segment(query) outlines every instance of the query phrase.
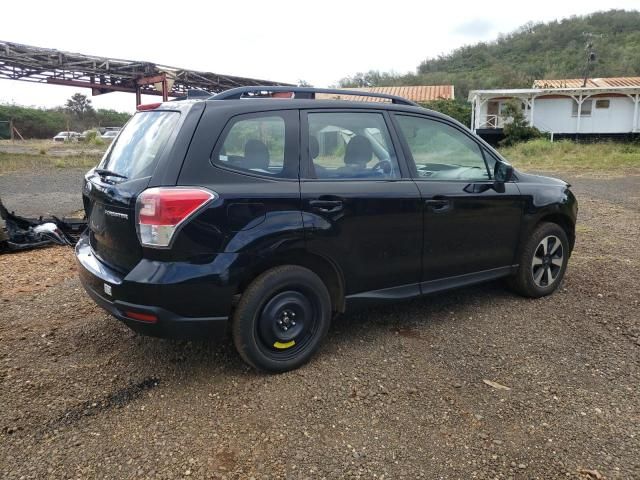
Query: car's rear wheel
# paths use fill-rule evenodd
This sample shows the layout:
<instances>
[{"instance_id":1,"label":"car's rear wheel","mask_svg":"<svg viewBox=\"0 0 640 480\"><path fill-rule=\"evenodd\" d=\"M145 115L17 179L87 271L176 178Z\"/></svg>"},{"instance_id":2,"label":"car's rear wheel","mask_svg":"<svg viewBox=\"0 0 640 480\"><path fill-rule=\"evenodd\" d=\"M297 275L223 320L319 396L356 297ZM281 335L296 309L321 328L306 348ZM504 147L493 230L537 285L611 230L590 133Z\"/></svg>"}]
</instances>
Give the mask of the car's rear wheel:
<instances>
[{"instance_id":1,"label":"car's rear wheel","mask_svg":"<svg viewBox=\"0 0 640 480\"><path fill-rule=\"evenodd\" d=\"M519 265L517 273L509 280L510 286L518 293L525 296L536 298L551 294L557 289L561 282L565 273L569 254L569 243L565 232L562 227L554 223L541 223L526 240L520 251Z\"/></svg>"},{"instance_id":2,"label":"car's rear wheel","mask_svg":"<svg viewBox=\"0 0 640 480\"><path fill-rule=\"evenodd\" d=\"M254 280L245 290L235 311L232 323L232 335L235 346L243 360L256 369L273 372L283 372L297 368L308 361L318 348L329 327L331 316L331 300L325 283L313 272L300 266L288 265L268 270Z\"/></svg>"}]
</instances>

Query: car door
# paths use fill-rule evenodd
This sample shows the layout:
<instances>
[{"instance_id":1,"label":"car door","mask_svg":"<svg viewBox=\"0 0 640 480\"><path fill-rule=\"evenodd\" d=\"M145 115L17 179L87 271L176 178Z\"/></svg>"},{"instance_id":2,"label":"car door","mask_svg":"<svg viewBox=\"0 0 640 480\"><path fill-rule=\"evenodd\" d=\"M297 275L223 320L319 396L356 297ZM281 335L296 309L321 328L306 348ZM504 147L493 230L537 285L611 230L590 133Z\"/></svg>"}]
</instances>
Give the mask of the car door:
<instances>
[{"instance_id":1,"label":"car door","mask_svg":"<svg viewBox=\"0 0 640 480\"><path fill-rule=\"evenodd\" d=\"M420 265L422 242L422 206L419 192L409 173L401 153L395 148L387 114L382 111L353 109L343 111L329 110L301 111L303 166L301 184L301 194L306 247L308 251L329 260L342 271L346 297L371 298L395 298L419 295Z\"/></svg>"},{"instance_id":2,"label":"car door","mask_svg":"<svg viewBox=\"0 0 640 480\"><path fill-rule=\"evenodd\" d=\"M223 106L208 106L198 127L179 176L178 184L203 186L215 192L220 197L214 206L201 214L202 222L194 223L188 228L201 227L202 231L197 237L203 243L197 247L200 251L234 253L251 255L253 263L269 260L287 249L304 248L303 228L300 209L299 174L299 115L297 110L277 110L255 111L250 102L246 102L245 113L237 113L238 108L228 109L235 114L230 118L219 111ZM183 247L189 250L189 243Z\"/></svg>"},{"instance_id":3,"label":"car door","mask_svg":"<svg viewBox=\"0 0 640 480\"><path fill-rule=\"evenodd\" d=\"M444 284L452 286L478 280L501 276L508 273L514 261L523 207L523 203L516 184L512 182L496 184L493 179L493 169L497 160L485 147L460 127L439 118L406 114L394 114L394 120L402 139L405 155L423 199L424 225L424 238L422 284L424 293L441 288Z\"/></svg>"}]
</instances>

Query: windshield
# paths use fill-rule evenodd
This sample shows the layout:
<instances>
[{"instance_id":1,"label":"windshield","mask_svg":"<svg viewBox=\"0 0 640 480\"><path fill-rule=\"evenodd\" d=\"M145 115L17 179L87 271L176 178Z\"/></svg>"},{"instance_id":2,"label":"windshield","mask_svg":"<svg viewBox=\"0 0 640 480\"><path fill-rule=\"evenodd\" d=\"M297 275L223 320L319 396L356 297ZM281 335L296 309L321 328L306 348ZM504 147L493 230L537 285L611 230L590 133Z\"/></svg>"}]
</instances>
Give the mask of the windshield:
<instances>
[{"instance_id":1,"label":"windshield","mask_svg":"<svg viewBox=\"0 0 640 480\"><path fill-rule=\"evenodd\" d=\"M154 112L139 112L128 122L121 132L114 132L110 135L119 135L105 157L101 167L125 176L129 179L141 178L151 175L156 165L159 153L166 143L180 116L179 112L165 111L156 111Z\"/></svg>"}]
</instances>

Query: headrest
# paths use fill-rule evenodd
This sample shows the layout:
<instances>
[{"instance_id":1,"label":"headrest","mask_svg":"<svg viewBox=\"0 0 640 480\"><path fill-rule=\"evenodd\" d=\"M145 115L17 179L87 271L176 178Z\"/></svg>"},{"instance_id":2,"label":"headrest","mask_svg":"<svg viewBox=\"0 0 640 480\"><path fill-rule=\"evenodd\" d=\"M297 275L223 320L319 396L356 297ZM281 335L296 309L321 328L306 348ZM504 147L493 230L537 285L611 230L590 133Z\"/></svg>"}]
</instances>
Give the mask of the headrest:
<instances>
[{"instance_id":1,"label":"headrest","mask_svg":"<svg viewBox=\"0 0 640 480\"><path fill-rule=\"evenodd\" d=\"M370 141L365 137L361 135L355 135L349 142L346 147L344 158L345 165L357 165L364 166L372 159L373 151Z\"/></svg>"},{"instance_id":2,"label":"headrest","mask_svg":"<svg viewBox=\"0 0 640 480\"><path fill-rule=\"evenodd\" d=\"M269 165L269 152L267 146L261 141L254 139L250 139L245 143L244 150L244 156L246 168L261 169L267 170Z\"/></svg>"}]
</instances>

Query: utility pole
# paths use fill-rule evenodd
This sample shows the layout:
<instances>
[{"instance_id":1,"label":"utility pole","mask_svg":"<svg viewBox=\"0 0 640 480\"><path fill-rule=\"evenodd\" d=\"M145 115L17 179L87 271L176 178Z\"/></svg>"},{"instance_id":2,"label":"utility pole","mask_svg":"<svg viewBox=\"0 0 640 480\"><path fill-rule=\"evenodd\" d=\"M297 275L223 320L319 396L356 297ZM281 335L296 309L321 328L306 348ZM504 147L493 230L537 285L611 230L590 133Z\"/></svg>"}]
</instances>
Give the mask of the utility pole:
<instances>
[{"instance_id":1,"label":"utility pole","mask_svg":"<svg viewBox=\"0 0 640 480\"><path fill-rule=\"evenodd\" d=\"M586 46L587 54L586 62L585 67L584 74L584 78L582 86L583 88L586 87L589 74L590 67L592 63L596 61L596 54L593 48L593 42L588 42Z\"/></svg>"},{"instance_id":2,"label":"utility pole","mask_svg":"<svg viewBox=\"0 0 640 480\"><path fill-rule=\"evenodd\" d=\"M586 61L583 78L584 78L582 86L583 88L587 86L587 83L592 63L593 64L597 60L597 56L594 47L593 38L603 38L605 34L596 34L588 32L583 32L583 36L587 38L586 48L585 49L587 53L586 57Z\"/></svg>"}]
</instances>

